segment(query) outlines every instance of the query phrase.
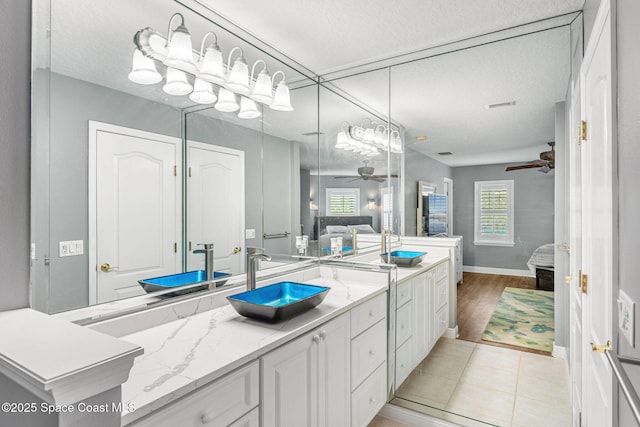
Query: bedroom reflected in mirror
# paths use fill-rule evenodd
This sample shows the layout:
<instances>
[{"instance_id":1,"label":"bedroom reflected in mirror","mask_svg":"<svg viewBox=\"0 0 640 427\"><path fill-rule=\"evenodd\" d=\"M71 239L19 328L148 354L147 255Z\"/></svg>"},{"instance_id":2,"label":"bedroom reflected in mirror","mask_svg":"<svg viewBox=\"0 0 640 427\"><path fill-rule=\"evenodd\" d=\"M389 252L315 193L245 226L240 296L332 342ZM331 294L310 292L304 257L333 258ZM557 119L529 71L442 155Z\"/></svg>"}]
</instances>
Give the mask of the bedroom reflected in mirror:
<instances>
[{"instance_id":1,"label":"bedroom reflected in mirror","mask_svg":"<svg viewBox=\"0 0 640 427\"><path fill-rule=\"evenodd\" d=\"M448 236L447 211L447 203L446 196L441 194L436 194L436 185L425 181L418 181L417 220L417 235L421 236L444 237Z\"/></svg>"}]
</instances>

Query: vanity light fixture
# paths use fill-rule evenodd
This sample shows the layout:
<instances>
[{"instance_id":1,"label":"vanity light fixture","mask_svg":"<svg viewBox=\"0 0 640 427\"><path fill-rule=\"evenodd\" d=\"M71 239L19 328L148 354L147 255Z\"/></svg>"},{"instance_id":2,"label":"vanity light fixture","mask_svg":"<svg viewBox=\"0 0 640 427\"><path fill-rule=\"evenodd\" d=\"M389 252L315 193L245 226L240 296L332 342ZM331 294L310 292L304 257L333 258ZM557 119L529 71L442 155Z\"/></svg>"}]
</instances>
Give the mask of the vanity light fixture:
<instances>
[{"instance_id":1,"label":"vanity light fixture","mask_svg":"<svg viewBox=\"0 0 640 427\"><path fill-rule=\"evenodd\" d=\"M215 107L218 111L233 112L240 109L235 94L247 97L246 101L240 100L244 106L239 113L240 118L255 118L262 114L254 102L259 102L279 111L292 111L289 88L283 71L277 71L272 78L268 71L266 62L260 59L255 62L250 73L243 51L240 47L235 47L229 52L227 64L224 64L222 52L217 43L217 36L212 32L207 32L202 40L199 53L193 50L190 34L186 27L183 15L175 12L170 18L166 37L150 28L145 28L137 32L134 37L135 51L134 50L132 69L128 76L132 82L148 85L162 82L162 75L158 72L154 60L166 65L166 81L162 89L167 93L173 95L188 95L191 100L200 104L211 104L217 101ZM255 78L254 73L258 64L264 65L262 69ZM279 73L282 78L274 89L274 80ZM216 85L220 88L217 98L212 84ZM231 63L232 57L237 50L240 55ZM176 19L180 21L178 26L172 30ZM212 36L214 40L206 45Z\"/></svg>"},{"instance_id":2,"label":"vanity light fixture","mask_svg":"<svg viewBox=\"0 0 640 427\"><path fill-rule=\"evenodd\" d=\"M198 77L199 78L195 78L193 91L189 96L190 99L195 102L201 104L212 104L216 102L217 98L213 91L212 84Z\"/></svg>"},{"instance_id":3,"label":"vanity light fixture","mask_svg":"<svg viewBox=\"0 0 640 427\"><path fill-rule=\"evenodd\" d=\"M133 82L144 85L156 84L162 80L162 76L157 70L154 61L150 58L145 56L139 49L135 49L134 51L132 63L132 70L127 77Z\"/></svg>"},{"instance_id":4,"label":"vanity light fixture","mask_svg":"<svg viewBox=\"0 0 640 427\"><path fill-rule=\"evenodd\" d=\"M261 112L259 111L255 102L251 99L241 96L240 111L237 116L242 119L251 119L256 118L261 116Z\"/></svg>"},{"instance_id":5,"label":"vanity light fixture","mask_svg":"<svg viewBox=\"0 0 640 427\"><path fill-rule=\"evenodd\" d=\"M362 156L373 157L380 155L383 151L390 151L393 153L403 153L403 147L402 139L399 131L390 129L367 118L365 118L359 126L343 122L342 127L337 135L335 147L341 149L358 153Z\"/></svg>"},{"instance_id":6,"label":"vanity light fixture","mask_svg":"<svg viewBox=\"0 0 640 427\"><path fill-rule=\"evenodd\" d=\"M277 70L274 74L271 81L275 81L276 76L281 73L282 79L278 84L276 88L274 97L273 102L270 106L271 109L279 111L293 111L290 101L290 92L288 86L286 85L284 72Z\"/></svg>"},{"instance_id":7,"label":"vanity light fixture","mask_svg":"<svg viewBox=\"0 0 640 427\"><path fill-rule=\"evenodd\" d=\"M251 92L250 98L256 101L269 105L273 104L274 96L273 98L272 78L268 72L266 63L263 60L259 59L253 65L251 73L251 77L253 78L256 66L262 63L263 68L255 79L255 83Z\"/></svg>"},{"instance_id":8,"label":"vanity light fixture","mask_svg":"<svg viewBox=\"0 0 640 427\"><path fill-rule=\"evenodd\" d=\"M242 49L239 47L234 47L229 54L227 68L231 70L227 79L227 88L236 93L247 96L250 94L249 81L249 75L248 64L244 58ZM240 56L234 60L232 69L231 66L231 57L236 50L240 51Z\"/></svg>"},{"instance_id":9,"label":"vanity light fixture","mask_svg":"<svg viewBox=\"0 0 640 427\"><path fill-rule=\"evenodd\" d=\"M207 32L204 37L201 44L200 55L200 69L197 75L199 78L208 82L221 86L227 85L224 75L224 65L222 53L217 43L217 36L212 32ZM204 49L205 42L209 36L214 36L214 42Z\"/></svg>"},{"instance_id":10,"label":"vanity light fixture","mask_svg":"<svg viewBox=\"0 0 640 427\"><path fill-rule=\"evenodd\" d=\"M192 85L188 81L185 72L169 67L167 67L166 82L163 87L163 91L168 94L176 96L185 95L191 93L193 89Z\"/></svg>"},{"instance_id":11,"label":"vanity light fixture","mask_svg":"<svg viewBox=\"0 0 640 427\"><path fill-rule=\"evenodd\" d=\"M184 25L184 17L179 13L175 13L169 20L168 32L169 36L166 45L168 52L163 62L167 67L177 68L188 73L195 74L197 70L196 66L193 60L193 51L190 33ZM171 31L172 22L178 17L181 19L181 23L175 30Z\"/></svg>"},{"instance_id":12,"label":"vanity light fixture","mask_svg":"<svg viewBox=\"0 0 640 427\"><path fill-rule=\"evenodd\" d=\"M214 108L219 111L224 112L235 112L240 108L236 100L236 95L232 92L220 86L218 97L218 101L215 105Z\"/></svg>"}]
</instances>

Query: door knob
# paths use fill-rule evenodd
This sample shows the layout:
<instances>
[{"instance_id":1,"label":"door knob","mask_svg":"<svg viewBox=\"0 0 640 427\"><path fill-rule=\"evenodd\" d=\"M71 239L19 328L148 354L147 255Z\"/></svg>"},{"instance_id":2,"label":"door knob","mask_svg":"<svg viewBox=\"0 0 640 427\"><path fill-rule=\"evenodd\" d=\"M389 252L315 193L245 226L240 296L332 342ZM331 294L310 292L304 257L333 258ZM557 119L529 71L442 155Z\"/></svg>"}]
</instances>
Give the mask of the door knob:
<instances>
[{"instance_id":1,"label":"door knob","mask_svg":"<svg viewBox=\"0 0 640 427\"><path fill-rule=\"evenodd\" d=\"M100 267L101 271L106 272L107 272L119 269L115 266L110 266L110 264L108 263L103 263Z\"/></svg>"},{"instance_id":2,"label":"door knob","mask_svg":"<svg viewBox=\"0 0 640 427\"><path fill-rule=\"evenodd\" d=\"M237 254L237 253L241 252L241 248L239 247L235 247L233 250L233 254Z\"/></svg>"}]
</instances>

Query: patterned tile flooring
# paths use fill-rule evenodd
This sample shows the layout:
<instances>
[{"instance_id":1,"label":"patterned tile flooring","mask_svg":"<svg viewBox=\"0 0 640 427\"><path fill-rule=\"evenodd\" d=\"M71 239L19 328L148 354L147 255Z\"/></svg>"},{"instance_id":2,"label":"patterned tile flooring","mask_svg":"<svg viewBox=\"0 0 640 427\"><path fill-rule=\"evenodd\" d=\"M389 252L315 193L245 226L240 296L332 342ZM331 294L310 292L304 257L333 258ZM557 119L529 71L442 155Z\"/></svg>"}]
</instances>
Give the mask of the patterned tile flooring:
<instances>
[{"instance_id":1,"label":"patterned tile flooring","mask_svg":"<svg viewBox=\"0 0 640 427\"><path fill-rule=\"evenodd\" d=\"M394 404L449 420L466 427L486 426L515 427L571 427L571 410L568 374L564 360L542 355L460 340L441 338L427 358L414 370L398 390ZM377 418L371 426L389 427L397 424L374 424L390 420Z\"/></svg>"}]
</instances>

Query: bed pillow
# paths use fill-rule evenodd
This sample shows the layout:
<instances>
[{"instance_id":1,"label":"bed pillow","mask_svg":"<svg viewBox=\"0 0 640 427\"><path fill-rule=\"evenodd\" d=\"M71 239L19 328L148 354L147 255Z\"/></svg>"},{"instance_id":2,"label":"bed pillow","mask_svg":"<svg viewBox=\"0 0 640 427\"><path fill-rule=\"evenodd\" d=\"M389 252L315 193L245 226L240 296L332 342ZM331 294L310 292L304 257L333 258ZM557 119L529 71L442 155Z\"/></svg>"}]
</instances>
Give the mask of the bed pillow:
<instances>
[{"instance_id":1,"label":"bed pillow","mask_svg":"<svg viewBox=\"0 0 640 427\"><path fill-rule=\"evenodd\" d=\"M372 234L376 233L374 229L368 224L360 224L356 225L349 225L348 228L350 231L355 229L360 234Z\"/></svg>"},{"instance_id":2,"label":"bed pillow","mask_svg":"<svg viewBox=\"0 0 640 427\"><path fill-rule=\"evenodd\" d=\"M334 234L349 233L349 229L345 226L341 225L328 225L327 224L326 229L327 234Z\"/></svg>"}]
</instances>

